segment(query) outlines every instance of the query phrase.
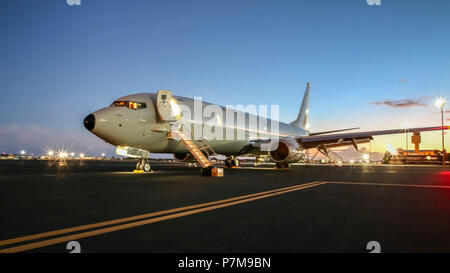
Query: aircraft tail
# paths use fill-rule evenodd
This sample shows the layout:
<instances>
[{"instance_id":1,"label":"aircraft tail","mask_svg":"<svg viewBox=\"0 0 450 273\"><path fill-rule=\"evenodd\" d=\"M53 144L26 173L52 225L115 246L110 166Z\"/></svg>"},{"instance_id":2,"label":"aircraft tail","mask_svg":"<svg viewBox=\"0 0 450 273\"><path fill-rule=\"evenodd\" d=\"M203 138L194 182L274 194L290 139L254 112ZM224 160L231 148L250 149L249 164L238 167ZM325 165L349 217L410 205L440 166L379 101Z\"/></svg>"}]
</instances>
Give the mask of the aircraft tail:
<instances>
[{"instance_id":1,"label":"aircraft tail","mask_svg":"<svg viewBox=\"0 0 450 273\"><path fill-rule=\"evenodd\" d=\"M309 129L308 121L309 109L309 100L310 88L310 84L308 81L306 88L301 106L297 119L293 121L290 123L291 125L305 129Z\"/></svg>"}]
</instances>

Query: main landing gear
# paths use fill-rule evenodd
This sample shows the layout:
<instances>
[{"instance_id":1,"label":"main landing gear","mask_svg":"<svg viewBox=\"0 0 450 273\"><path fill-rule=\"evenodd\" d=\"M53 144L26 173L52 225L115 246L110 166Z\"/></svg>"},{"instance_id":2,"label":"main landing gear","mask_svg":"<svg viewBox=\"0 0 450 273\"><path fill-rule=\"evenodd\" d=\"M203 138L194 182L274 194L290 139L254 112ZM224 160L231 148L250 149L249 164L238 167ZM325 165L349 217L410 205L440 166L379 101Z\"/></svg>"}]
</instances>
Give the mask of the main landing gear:
<instances>
[{"instance_id":1,"label":"main landing gear","mask_svg":"<svg viewBox=\"0 0 450 273\"><path fill-rule=\"evenodd\" d=\"M235 157L228 157L225 161L225 166L228 168L234 168L232 167L236 168L239 167L240 164L238 159Z\"/></svg>"},{"instance_id":2,"label":"main landing gear","mask_svg":"<svg viewBox=\"0 0 450 273\"><path fill-rule=\"evenodd\" d=\"M287 169L291 168L291 164L289 163L276 163L276 168L279 169Z\"/></svg>"},{"instance_id":3,"label":"main landing gear","mask_svg":"<svg viewBox=\"0 0 450 273\"><path fill-rule=\"evenodd\" d=\"M136 170L138 171L149 172L151 171L151 166L147 159L141 159L137 162L136 166Z\"/></svg>"}]
</instances>

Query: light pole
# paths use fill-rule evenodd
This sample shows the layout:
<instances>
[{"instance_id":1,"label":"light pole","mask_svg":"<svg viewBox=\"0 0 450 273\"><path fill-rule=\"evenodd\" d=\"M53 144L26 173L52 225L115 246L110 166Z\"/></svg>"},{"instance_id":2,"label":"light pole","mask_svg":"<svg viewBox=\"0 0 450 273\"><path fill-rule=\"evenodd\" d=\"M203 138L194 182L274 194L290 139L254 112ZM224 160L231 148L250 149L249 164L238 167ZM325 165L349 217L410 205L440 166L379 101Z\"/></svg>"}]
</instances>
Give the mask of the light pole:
<instances>
[{"instance_id":1,"label":"light pole","mask_svg":"<svg viewBox=\"0 0 450 273\"><path fill-rule=\"evenodd\" d=\"M409 121L408 123L407 121L403 123L402 126L405 130L406 149L405 154L405 164L407 164L408 154L408 130L410 127Z\"/></svg>"},{"instance_id":2,"label":"light pole","mask_svg":"<svg viewBox=\"0 0 450 273\"><path fill-rule=\"evenodd\" d=\"M443 164L445 167L446 159L444 141L444 108L446 101L444 98L438 98L435 102L436 107L440 108L441 110L441 119L442 133L441 131L442 139L442 148Z\"/></svg>"},{"instance_id":3,"label":"light pole","mask_svg":"<svg viewBox=\"0 0 450 273\"><path fill-rule=\"evenodd\" d=\"M408 133L406 128L405 131L405 139L406 147L406 151L405 151L406 153L405 154L407 158L408 154Z\"/></svg>"}]
</instances>

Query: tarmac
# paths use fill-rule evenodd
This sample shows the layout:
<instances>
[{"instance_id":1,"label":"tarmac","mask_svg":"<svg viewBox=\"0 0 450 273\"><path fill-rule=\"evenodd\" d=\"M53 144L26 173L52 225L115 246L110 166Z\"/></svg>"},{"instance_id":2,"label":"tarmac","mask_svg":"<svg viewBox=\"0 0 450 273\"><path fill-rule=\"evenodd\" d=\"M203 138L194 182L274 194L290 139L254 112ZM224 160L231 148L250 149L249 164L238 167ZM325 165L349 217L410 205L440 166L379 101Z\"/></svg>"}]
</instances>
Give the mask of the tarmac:
<instances>
[{"instance_id":1,"label":"tarmac","mask_svg":"<svg viewBox=\"0 0 450 273\"><path fill-rule=\"evenodd\" d=\"M133 173L135 161L106 160L96 161L79 160L67 161L15 161L5 160L0 162L0 252L71 252L67 242L76 241L81 252L220 253L239 253L370 252L374 240L381 252L450 252L450 168L439 166L347 165L340 167L325 165L297 165L288 170L275 169L273 165L244 164L240 168L224 170L224 177L202 177L199 168L187 167L185 163L167 162L152 162L153 173Z\"/></svg>"}]
</instances>

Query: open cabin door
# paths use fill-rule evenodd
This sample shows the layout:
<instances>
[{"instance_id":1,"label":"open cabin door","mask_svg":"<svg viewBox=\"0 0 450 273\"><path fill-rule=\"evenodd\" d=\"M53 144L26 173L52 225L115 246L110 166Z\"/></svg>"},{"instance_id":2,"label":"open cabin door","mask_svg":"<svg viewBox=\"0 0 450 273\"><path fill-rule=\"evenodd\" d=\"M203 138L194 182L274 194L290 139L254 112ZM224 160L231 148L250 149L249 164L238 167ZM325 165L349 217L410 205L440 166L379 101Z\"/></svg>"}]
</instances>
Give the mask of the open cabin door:
<instances>
[{"instance_id":1,"label":"open cabin door","mask_svg":"<svg viewBox=\"0 0 450 273\"><path fill-rule=\"evenodd\" d=\"M157 111L159 116L161 120L166 122L175 121L179 119L180 117L180 109L178 105L178 103L172 96L172 92L168 90L159 90L158 89L156 102L157 106Z\"/></svg>"}]
</instances>

